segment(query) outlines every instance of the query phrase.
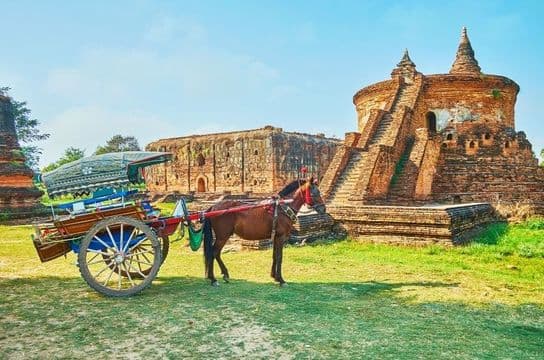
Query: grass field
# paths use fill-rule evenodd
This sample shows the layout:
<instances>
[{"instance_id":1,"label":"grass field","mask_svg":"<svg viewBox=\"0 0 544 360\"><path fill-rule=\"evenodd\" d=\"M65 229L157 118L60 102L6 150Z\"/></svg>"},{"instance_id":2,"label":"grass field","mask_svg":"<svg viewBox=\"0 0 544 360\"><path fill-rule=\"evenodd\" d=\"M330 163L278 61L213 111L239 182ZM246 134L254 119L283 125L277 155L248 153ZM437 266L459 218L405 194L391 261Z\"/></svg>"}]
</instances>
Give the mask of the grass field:
<instances>
[{"instance_id":1,"label":"grass field","mask_svg":"<svg viewBox=\"0 0 544 360\"><path fill-rule=\"evenodd\" d=\"M271 262L271 251L226 253L224 257L234 281L213 289L203 278L202 253L193 253L179 243L174 245L154 284L138 296L124 299L104 298L87 287L75 266L73 255L44 264L40 263L29 239L30 227L0 226L0 358L80 358L84 357L151 358L161 357L178 358L381 358L469 359L478 358L543 359L544 352L544 221L534 221L516 226L494 225L473 245L456 249L394 247L345 241L301 247L286 247L284 259L284 276L290 285L284 288L276 287L268 276Z\"/></svg>"}]
</instances>

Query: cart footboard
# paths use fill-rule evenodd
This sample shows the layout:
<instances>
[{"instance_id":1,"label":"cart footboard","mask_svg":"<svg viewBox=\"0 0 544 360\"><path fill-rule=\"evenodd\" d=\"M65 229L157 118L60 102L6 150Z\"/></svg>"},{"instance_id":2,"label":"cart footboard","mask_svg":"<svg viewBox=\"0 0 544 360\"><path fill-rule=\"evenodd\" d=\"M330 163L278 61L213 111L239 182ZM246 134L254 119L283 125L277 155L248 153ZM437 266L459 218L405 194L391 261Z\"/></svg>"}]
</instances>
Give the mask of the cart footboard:
<instances>
[{"instance_id":1,"label":"cart footboard","mask_svg":"<svg viewBox=\"0 0 544 360\"><path fill-rule=\"evenodd\" d=\"M48 243L42 244L36 241L33 241L35 248L42 263L55 259L69 253L71 249L68 242L64 242Z\"/></svg>"}]
</instances>

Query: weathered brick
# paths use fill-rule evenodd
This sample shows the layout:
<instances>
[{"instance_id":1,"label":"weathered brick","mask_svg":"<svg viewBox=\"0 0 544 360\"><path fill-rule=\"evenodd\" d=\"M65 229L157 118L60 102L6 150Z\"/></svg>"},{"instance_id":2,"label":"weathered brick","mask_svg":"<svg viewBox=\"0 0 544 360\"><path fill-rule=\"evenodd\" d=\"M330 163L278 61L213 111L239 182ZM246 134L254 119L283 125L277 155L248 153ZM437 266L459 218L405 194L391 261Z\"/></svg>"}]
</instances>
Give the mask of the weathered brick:
<instances>
[{"instance_id":1,"label":"weathered brick","mask_svg":"<svg viewBox=\"0 0 544 360\"><path fill-rule=\"evenodd\" d=\"M42 194L42 192L33 186L33 172L29 167L25 165L25 159L18 142L16 133L15 122L11 100L7 97L0 95L0 213L8 214L10 218L13 217L29 217L34 214L38 214L44 210L39 206L39 199Z\"/></svg>"},{"instance_id":2,"label":"weathered brick","mask_svg":"<svg viewBox=\"0 0 544 360\"><path fill-rule=\"evenodd\" d=\"M322 136L290 132L285 132L281 129L268 126L262 129L203 135L197 135L159 140L151 143L145 148L149 150L174 152L174 159L171 163L155 166L149 169L146 180L149 190L156 192L218 192L271 194L279 190L289 182L299 177L301 166L306 167L311 175L321 178L330 162L334 157L337 147L342 143L338 140Z\"/></svg>"}]
</instances>

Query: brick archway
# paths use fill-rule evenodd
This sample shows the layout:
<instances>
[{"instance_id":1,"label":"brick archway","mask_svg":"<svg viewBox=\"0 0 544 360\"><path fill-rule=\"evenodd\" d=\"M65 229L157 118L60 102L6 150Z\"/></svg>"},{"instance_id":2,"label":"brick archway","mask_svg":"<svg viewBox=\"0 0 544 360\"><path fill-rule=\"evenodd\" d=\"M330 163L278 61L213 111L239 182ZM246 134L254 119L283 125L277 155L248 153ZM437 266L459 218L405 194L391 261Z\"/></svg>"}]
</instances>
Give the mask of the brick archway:
<instances>
[{"instance_id":1,"label":"brick archway","mask_svg":"<svg viewBox=\"0 0 544 360\"><path fill-rule=\"evenodd\" d=\"M203 177L199 177L197 180L197 192L201 193L202 192L206 192L206 181Z\"/></svg>"},{"instance_id":2,"label":"brick archway","mask_svg":"<svg viewBox=\"0 0 544 360\"><path fill-rule=\"evenodd\" d=\"M426 126L430 133L436 133L437 131L437 121L435 113L431 111L428 111L426 115Z\"/></svg>"}]
</instances>

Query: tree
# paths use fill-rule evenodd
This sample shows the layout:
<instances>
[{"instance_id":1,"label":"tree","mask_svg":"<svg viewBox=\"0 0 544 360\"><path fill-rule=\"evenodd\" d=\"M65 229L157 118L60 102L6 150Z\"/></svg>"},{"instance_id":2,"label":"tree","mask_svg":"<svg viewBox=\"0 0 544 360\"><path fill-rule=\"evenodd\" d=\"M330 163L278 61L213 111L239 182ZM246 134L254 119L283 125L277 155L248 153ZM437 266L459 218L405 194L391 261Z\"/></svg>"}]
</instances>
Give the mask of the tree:
<instances>
[{"instance_id":1,"label":"tree","mask_svg":"<svg viewBox=\"0 0 544 360\"><path fill-rule=\"evenodd\" d=\"M108 140L104 146L98 146L94 154L97 155L114 152L133 151L140 151L141 149L136 138L132 136L127 136L125 137L121 135L115 135L110 139Z\"/></svg>"},{"instance_id":2,"label":"tree","mask_svg":"<svg viewBox=\"0 0 544 360\"><path fill-rule=\"evenodd\" d=\"M540 153L540 156L542 160L541 161L540 166L544 167L544 149L542 149Z\"/></svg>"},{"instance_id":3,"label":"tree","mask_svg":"<svg viewBox=\"0 0 544 360\"><path fill-rule=\"evenodd\" d=\"M60 159L55 162L48 165L41 170L44 172L49 172L63 165L80 159L85 156L85 150L73 147L70 147L65 150L63 155Z\"/></svg>"},{"instance_id":4,"label":"tree","mask_svg":"<svg viewBox=\"0 0 544 360\"><path fill-rule=\"evenodd\" d=\"M33 169L37 170L42 149L33 144L36 142L48 139L50 134L41 132L39 128L40 123L38 120L31 117L31 111L27 106L27 102L23 101L22 102L11 99L17 136L19 142L26 159L26 164ZM0 87L0 95L8 96L9 87Z\"/></svg>"}]
</instances>

